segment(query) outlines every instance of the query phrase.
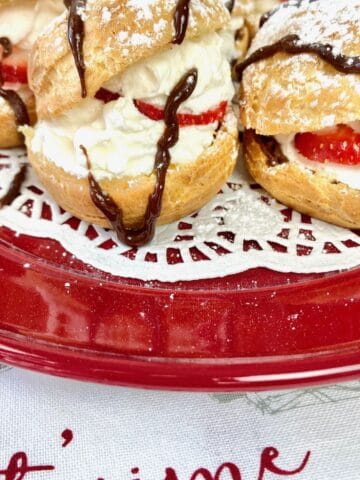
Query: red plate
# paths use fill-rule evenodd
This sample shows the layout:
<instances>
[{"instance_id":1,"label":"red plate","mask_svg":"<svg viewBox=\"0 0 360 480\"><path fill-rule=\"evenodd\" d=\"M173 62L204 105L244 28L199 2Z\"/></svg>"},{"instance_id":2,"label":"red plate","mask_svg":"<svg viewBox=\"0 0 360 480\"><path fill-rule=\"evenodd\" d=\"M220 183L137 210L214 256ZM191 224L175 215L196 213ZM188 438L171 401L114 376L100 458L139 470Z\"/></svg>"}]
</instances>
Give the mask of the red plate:
<instances>
[{"instance_id":1,"label":"red plate","mask_svg":"<svg viewBox=\"0 0 360 480\"><path fill-rule=\"evenodd\" d=\"M0 361L47 373L89 381L156 388L223 391L256 390L308 385L358 377L360 373L360 269L340 273L308 275L282 274L264 269L258 269L221 279L170 284L122 279L92 269L77 261L70 266L62 248L57 242L16 235L6 228L0 228Z\"/></svg>"}]
</instances>

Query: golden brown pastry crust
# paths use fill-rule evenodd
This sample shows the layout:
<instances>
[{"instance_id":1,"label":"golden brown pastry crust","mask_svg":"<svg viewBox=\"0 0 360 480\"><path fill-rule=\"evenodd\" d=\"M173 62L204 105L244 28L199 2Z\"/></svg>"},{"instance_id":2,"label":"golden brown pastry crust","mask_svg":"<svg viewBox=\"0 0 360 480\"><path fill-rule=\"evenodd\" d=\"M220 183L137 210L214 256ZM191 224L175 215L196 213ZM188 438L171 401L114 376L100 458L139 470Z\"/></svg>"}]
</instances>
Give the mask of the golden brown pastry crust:
<instances>
[{"instance_id":1,"label":"golden brown pastry crust","mask_svg":"<svg viewBox=\"0 0 360 480\"><path fill-rule=\"evenodd\" d=\"M323 172L302 168L294 162L290 162L273 167L268 167L267 158L261 147L255 140L255 134L251 131L246 131L244 137L244 149L245 161L249 171L255 180L276 199L288 206L298 211L319 219L341 226L354 229L360 228L360 190L354 189L340 182L334 180Z\"/></svg>"},{"instance_id":2,"label":"golden brown pastry crust","mask_svg":"<svg viewBox=\"0 0 360 480\"><path fill-rule=\"evenodd\" d=\"M253 129L263 135L289 134L296 132L316 131L328 126L358 120L360 112L360 75L341 73L314 54L291 55L279 53L271 57L249 66L244 72L241 88L241 120L247 129ZM268 20L256 36L249 53L263 46L271 44L290 34L297 34L304 42L308 41L304 34L306 9L295 9L295 11L287 22L277 20L277 12ZM341 53L348 56L360 56L359 16L360 6L358 10L354 10L353 18L349 15L345 24L337 30L328 28L321 43L341 44ZM322 22L319 14L319 31L326 30L326 17ZM328 2L322 1L322 8L328 8ZM314 2L311 8L316 9L318 2ZM294 11L287 7L286 11Z\"/></svg>"},{"instance_id":3,"label":"golden brown pastry crust","mask_svg":"<svg viewBox=\"0 0 360 480\"><path fill-rule=\"evenodd\" d=\"M235 119L231 117L231 121L224 121L214 140L213 144L197 159L192 163L182 166L170 166L166 179L161 216L157 224L166 224L177 220L197 210L207 203L220 189L231 174L236 162L238 149L238 136ZM27 141L29 159L43 184L59 205L77 217L98 225L109 227L108 221L92 202L89 192L89 184L87 178L79 178L66 172L61 168L50 162L41 154L33 152L31 148L31 142L34 131L30 128L25 129ZM123 211L125 224L130 227L137 226L142 223L149 196L153 190L155 179L154 174L150 176L120 177L109 180L102 180L100 184L103 190L110 195Z\"/></svg>"},{"instance_id":4,"label":"golden brown pastry crust","mask_svg":"<svg viewBox=\"0 0 360 480\"><path fill-rule=\"evenodd\" d=\"M89 97L93 97L102 85L138 61L153 55L168 47L172 40L174 32L173 21L176 0L163 1L157 0L149 8L151 12L150 19L145 15L140 15L138 10L130 8L127 3L114 0L88 0L86 12L84 51L84 56L86 67L86 83ZM37 111L40 119L51 118L71 109L82 99L79 79L67 38L67 14L63 14L44 35L40 36L35 44L29 70L31 87L35 93L37 101ZM193 38L225 27L229 20L229 14L223 3L216 0L202 0L200 5L190 4L190 20L186 38ZM123 40L116 34L121 32Z\"/></svg>"},{"instance_id":5,"label":"golden brown pastry crust","mask_svg":"<svg viewBox=\"0 0 360 480\"><path fill-rule=\"evenodd\" d=\"M331 66L314 56L297 55L291 58L286 54L277 54L272 58L261 62L248 68L244 76L245 83L241 83L241 121L247 128L252 129L263 135L290 134L296 132L318 131L324 128L323 118L330 118L333 125L355 121L360 117L360 96L354 89L354 75L347 75L339 73ZM333 75L337 77L336 87L328 89L317 82L319 70L330 79ZM289 82L289 78L294 71L298 72L299 82ZM279 90L277 95L273 90L274 86L272 79L276 79ZM343 96L352 100L342 102L338 100Z\"/></svg>"},{"instance_id":6,"label":"golden brown pastry crust","mask_svg":"<svg viewBox=\"0 0 360 480\"><path fill-rule=\"evenodd\" d=\"M0 98L0 148L11 148L20 146L24 144L23 137L19 133L17 129L14 112L8 104L4 99ZM35 100L34 95L28 94L24 100L30 117L31 124L35 123L36 119L35 104Z\"/></svg>"}]
</instances>

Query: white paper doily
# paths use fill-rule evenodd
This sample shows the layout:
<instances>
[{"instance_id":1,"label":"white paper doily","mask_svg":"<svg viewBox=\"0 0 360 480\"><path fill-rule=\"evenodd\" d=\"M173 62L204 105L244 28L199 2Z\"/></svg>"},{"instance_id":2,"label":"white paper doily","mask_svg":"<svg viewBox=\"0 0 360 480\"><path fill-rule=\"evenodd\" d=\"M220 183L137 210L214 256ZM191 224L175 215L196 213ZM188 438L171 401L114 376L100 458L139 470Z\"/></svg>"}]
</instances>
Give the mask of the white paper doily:
<instances>
[{"instance_id":1,"label":"white paper doily","mask_svg":"<svg viewBox=\"0 0 360 480\"><path fill-rule=\"evenodd\" d=\"M238 170L218 195L197 214L187 217L176 223L157 228L156 236L152 243L139 249L131 249L119 242L113 232L81 221L70 226L69 221L72 217L69 213L63 212L42 187L29 166L27 178L21 189L20 194L11 205L0 210L0 224L20 233L40 238L51 238L59 241L66 250L85 263L103 271L119 276L144 280L175 281L204 279L222 277L258 267L266 267L280 272L315 273L346 269L360 265L360 233L337 227L309 218L287 208L272 199L260 188L250 182L246 174ZM13 151L7 159L8 151L0 151L0 198L19 169L19 162L27 161L23 151Z\"/></svg>"}]
</instances>

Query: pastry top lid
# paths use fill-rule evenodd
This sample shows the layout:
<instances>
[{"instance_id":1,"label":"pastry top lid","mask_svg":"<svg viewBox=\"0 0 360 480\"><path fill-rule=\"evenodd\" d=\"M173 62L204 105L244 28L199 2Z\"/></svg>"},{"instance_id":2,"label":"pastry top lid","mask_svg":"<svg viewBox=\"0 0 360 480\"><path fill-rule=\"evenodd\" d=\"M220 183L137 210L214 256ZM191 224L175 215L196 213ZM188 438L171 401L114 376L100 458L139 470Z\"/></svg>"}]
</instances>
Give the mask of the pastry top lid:
<instances>
[{"instance_id":1,"label":"pastry top lid","mask_svg":"<svg viewBox=\"0 0 360 480\"><path fill-rule=\"evenodd\" d=\"M81 13L85 29L83 52L86 69L85 76L88 97L93 97L103 84L135 63L157 53L171 45L175 33L174 22L174 15L179 2L175 0L87 0L86 6ZM34 47L29 70L30 84L36 96L38 114L39 118L49 118L60 114L74 107L81 99L81 87L79 77L67 37L68 29L68 12L66 12L52 23L39 38ZM190 0L190 12L186 38L191 39L222 28L229 22L229 13L222 2L215 0Z\"/></svg>"},{"instance_id":2,"label":"pastry top lid","mask_svg":"<svg viewBox=\"0 0 360 480\"><path fill-rule=\"evenodd\" d=\"M254 129L260 134L271 135L317 130L340 123L350 122L360 118L360 73L343 73L315 53L276 53L268 58L255 62L244 71L242 83L242 119L246 127ZM248 57L261 48L272 45L289 35L297 35L296 45L300 47L317 44L323 45L327 44L332 47L332 54L346 56L349 63L357 64L356 57L360 56L360 37L359 33L360 15L360 0L291 0L271 13L257 34L249 52Z\"/></svg>"}]
</instances>

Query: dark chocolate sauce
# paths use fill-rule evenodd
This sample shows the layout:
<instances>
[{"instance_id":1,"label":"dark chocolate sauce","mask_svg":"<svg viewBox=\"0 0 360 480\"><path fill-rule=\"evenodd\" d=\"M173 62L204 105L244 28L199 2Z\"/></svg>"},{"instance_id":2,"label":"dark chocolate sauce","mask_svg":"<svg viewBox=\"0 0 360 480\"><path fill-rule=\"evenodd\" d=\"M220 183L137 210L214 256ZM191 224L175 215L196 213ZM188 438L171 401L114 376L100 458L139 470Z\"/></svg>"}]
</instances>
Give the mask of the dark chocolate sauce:
<instances>
[{"instance_id":1,"label":"dark chocolate sauce","mask_svg":"<svg viewBox=\"0 0 360 480\"><path fill-rule=\"evenodd\" d=\"M96 94L95 93L95 98L105 103L106 104L119 99L122 95L116 92L113 92L104 88L100 88Z\"/></svg>"},{"instance_id":2,"label":"dark chocolate sauce","mask_svg":"<svg viewBox=\"0 0 360 480\"><path fill-rule=\"evenodd\" d=\"M25 104L19 95L15 91L11 90L4 89L0 86L0 95L9 105L12 109L14 113L17 126L29 125L30 121L27 109Z\"/></svg>"},{"instance_id":3,"label":"dark chocolate sauce","mask_svg":"<svg viewBox=\"0 0 360 480\"><path fill-rule=\"evenodd\" d=\"M313 43L301 43L300 37L297 35L288 35L271 45L263 47L257 50L241 63L236 66L235 69L238 80L241 81L245 69L252 64L271 57L278 53L298 54L311 53L318 55L322 59L331 65L340 72L348 74L352 73L355 74L360 74L360 56L349 57L342 54L335 54L333 46L329 44Z\"/></svg>"},{"instance_id":4,"label":"dark chocolate sauce","mask_svg":"<svg viewBox=\"0 0 360 480\"><path fill-rule=\"evenodd\" d=\"M0 209L12 203L14 199L18 196L21 186L25 179L27 170L27 164L22 164L18 173L14 177L6 194L2 197L0 197Z\"/></svg>"},{"instance_id":5,"label":"dark chocolate sauce","mask_svg":"<svg viewBox=\"0 0 360 480\"><path fill-rule=\"evenodd\" d=\"M161 211L163 195L164 191L167 171L171 160L170 149L175 146L179 138L179 125L177 117L177 112L181 105L191 96L195 89L197 84L198 73L196 69L192 69L180 80L169 95L165 108L165 129L164 133L158 142L154 168L156 176L156 181L153 193L150 195L143 223L139 228L128 228L124 225L123 218L123 213L111 197L102 191L101 187L94 177L90 170L91 166L86 149L81 147L87 159L89 172L88 176L91 198L96 207L102 212L112 225L120 241L132 247L142 246L151 240L154 236L156 223Z\"/></svg>"},{"instance_id":6,"label":"dark chocolate sauce","mask_svg":"<svg viewBox=\"0 0 360 480\"><path fill-rule=\"evenodd\" d=\"M68 39L80 80L81 86L81 92L82 98L86 98L87 92L85 77L85 70L86 70L83 53L83 45L85 33L85 27L82 15L86 7L87 0L64 0L64 5L69 9L68 24Z\"/></svg>"},{"instance_id":7,"label":"dark chocolate sauce","mask_svg":"<svg viewBox=\"0 0 360 480\"><path fill-rule=\"evenodd\" d=\"M227 9L229 10L230 14L233 12L235 4L235 0L229 0L226 4Z\"/></svg>"},{"instance_id":8,"label":"dark chocolate sauce","mask_svg":"<svg viewBox=\"0 0 360 480\"><path fill-rule=\"evenodd\" d=\"M0 95L9 105L12 109L14 113L17 126L28 125L30 122L28 112L25 104L19 95L14 91L10 89L4 89L3 86L4 83L1 72L1 67L0 69ZM10 40L6 37L0 37L0 44L2 48L2 58L7 58L12 52L12 45Z\"/></svg>"},{"instance_id":9,"label":"dark chocolate sauce","mask_svg":"<svg viewBox=\"0 0 360 480\"><path fill-rule=\"evenodd\" d=\"M267 166L272 167L283 164L288 162L287 157L283 153L280 145L277 141L273 136L265 136L256 134L254 130L249 130L245 132L245 140L248 135L251 135L259 146L267 158Z\"/></svg>"},{"instance_id":10,"label":"dark chocolate sauce","mask_svg":"<svg viewBox=\"0 0 360 480\"><path fill-rule=\"evenodd\" d=\"M174 22L175 34L172 41L173 44L182 44L185 38L189 20L190 0L178 0L175 11L174 16Z\"/></svg>"}]
</instances>

